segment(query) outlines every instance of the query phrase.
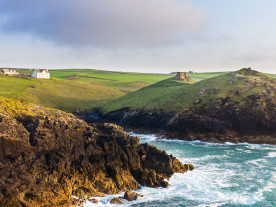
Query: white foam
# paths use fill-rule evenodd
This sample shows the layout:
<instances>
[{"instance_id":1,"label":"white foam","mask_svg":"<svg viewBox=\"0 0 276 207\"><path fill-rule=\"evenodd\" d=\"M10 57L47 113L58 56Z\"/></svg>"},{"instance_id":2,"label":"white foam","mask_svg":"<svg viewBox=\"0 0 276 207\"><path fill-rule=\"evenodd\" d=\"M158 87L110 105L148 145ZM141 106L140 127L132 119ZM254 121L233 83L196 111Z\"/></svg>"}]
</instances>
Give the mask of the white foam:
<instances>
[{"instance_id":1,"label":"white foam","mask_svg":"<svg viewBox=\"0 0 276 207\"><path fill-rule=\"evenodd\" d=\"M246 164L251 164L255 165L259 167L264 167L267 162L267 160L265 159L256 159L252 160L246 161Z\"/></svg>"},{"instance_id":2,"label":"white foam","mask_svg":"<svg viewBox=\"0 0 276 207\"><path fill-rule=\"evenodd\" d=\"M123 197L123 193L115 195L107 195L104 197L92 197L98 200L98 201L97 205L96 203L91 203L93 202L86 201L83 206L86 207L91 207L98 206L103 207L101 206L107 207L116 205L114 204L110 204L110 200L111 202L112 198L117 197ZM124 201L123 199L122 201Z\"/></svg>"},{"instance_id":3,"label":"white foam","mask_svg":"<svg viewBox=\"0 0 276 207\"><path fill-rule=\"evenodd\" d=\"M172 142L176 142L194 144L202 144L218 146L249 146L249 148L254 149L259 148L270 147L274 148L275 151L276 149L276 145L266 144L251 144L246 142L240 143L234 143L230 142L220 143L206 142L199 140L190 141L177 139L170 139L166 137L158 137L157 135L153 134L138 134L131 132L128 133L132 136L137 136L146 141L157 141Z\"/></svg>"},{"instance_id":4,"label":"white foam","mask_svg":"<svg viewBox=\"0 0 276 207\"><path fill-rule=\"evenodd\" d=\"M145 196L135 201L128 202L118 205L119 206L130 206L134 204L145 203L156 201L168 201L175 198L181 198L184 202L192 201L196 206L203 207L207 206L214 207L221 206L226 204L235 205L252 205L265 200L264 192L272 192L276 184L276 169L274 166L267 169L270 164L276 156L276 145L262 145L243 143L238 144L230 143L220 144L198 141L191 141L160 139L155 135L148 135L129 133L133 136L139 136L142 142L150 142L159 146L161 142L173 143L167 146L167 153L171 153L184 163L191 163L196 167L195 170L182 174L175 174L169 179L170 186L167 188L155 188L143 187L135 192ZM96 206L118 206L110 203L108 202L114 197L124 196L121 194L119 195L107 196L103 198L98 198L99 204L93 204L89 202L85 203L84 207ZM198 154L197 151L190 151L189 156L185 156L187 152L183 149L186 145L197 150L202 148L206 154ZM209 154L208 148L214 151L214 146L218 147L215 152L220 152L215 154ZM261 152L259 156L255 156L256 152ZM250 158L254 153L254 159ZM237 160L237 156L242 156ZM263 169L260 174L260 168Z\"/></svg>"},{"instance_id":5,"label":"white foam","mask_svg":"<svg viewBox=\"0 0 276 207\"><path fill-rule=\"evenodd\" d=\"M276 156L276 152L269 152L267 156L268 157L275 158Z\"/></svg>"},{"instance_id":6,"label":"white foam","mask_svg":"<svg viewBox=\"0 0 276 207\"><path fill-rule=\"evenodd\" d=\"M223 202L221 203L207 204L201 204L196 207L219 207L228 203L224 202Z\"/></svg>"},{"instance_id":7,"label":"white foam","mask_svg":"<svg viewBox=\"0 0 276 207\"><path fill-rule=\"evenodd\" d=\"M136 134L132 132L128 133L132 136L139 137L141 141L148 141L146 142L157 141L155 140L159 139L156 135L152 134L144 135L146 134Z\"/></svg>"}]
</instances>

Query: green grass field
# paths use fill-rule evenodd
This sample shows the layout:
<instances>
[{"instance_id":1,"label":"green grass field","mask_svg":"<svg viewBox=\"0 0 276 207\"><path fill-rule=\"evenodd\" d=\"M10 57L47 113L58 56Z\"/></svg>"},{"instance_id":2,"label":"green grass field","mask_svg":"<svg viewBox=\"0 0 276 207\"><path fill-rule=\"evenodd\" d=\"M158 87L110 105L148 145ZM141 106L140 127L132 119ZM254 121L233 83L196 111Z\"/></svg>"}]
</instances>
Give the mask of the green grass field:
<instances>
[{"instance_id":1,"label":"green grass field","mask_svg":"<svg viewBox=\"0 0 276 207\"><path fill-rule=\"evenodd\" d=\"M187 76L191 78L195 81L197 82L202 80L215 77L221 75L228 73L229 72L208 72L206 73L187 73ZM276 74L271 74L265 73L263 74L276 79Z\"/></svg>"},{"instance_id":2,"label":"green grass field","mask_svg":"<svg viewBox=\"0 0 276 207\"><path fill-rule=\"evenodd\" d=\"M33 70L34 69L16 69L17 72L28 74L32 74Z\"/></svg>"},{"instance_id":3,"label":"green grass field","mask_svg":"<svg viewBox=\"0 0 276 207\"><path fill-rule=\"evenodd\" d=\"M135 92L126 95L117 99L110 101L101 104L96 107L104 114L112 111L124 108L138 109L153 110L161 110L167 112L171 112L175 111L180 112L185 110L197 104L202 105L210 103L213 98L218 97L223 97L227 96L237 89L245 87L247 84L247 80L251 78L256 78L252 76L245 76L244 80L240 79L234 84L229 84L233 79L233 73L224 73L224 74L200 81L193 84L185 84L177 83L171 78L141 89ZM261 91L262 87L253 87L249 90L241 95L235 97L237 101L241 101L242 97L257 91ZM211 74L203 74L205 75L200 77L207 77Z\"/></svg>"},{"instance_id":4,"label":"green grass field","mask_svg":"<svg viewBox=\"0 0 276 207\"><path fill-rule=\"evenodd\" d=\"M226 72L208 72L206 73L187 73L187 76L191 78L195 81L197 82L202 80L214 77L228 73Z\"/></svg>"},{"instance_id":5,"label":"green grass field","mask_svg":"<svg viewBox=\"0 0 276 207\"><path fill-rule=\"evenodd\" d=\"M49 80L45 79L25 78L2 76L0 74L0 96L20 99L50 107L57 108L67 111L72 112L76 111L79 108L83 110L89 110L95 105L111 99L115 99L128 93L139 89L161 80L166 79L172 76L168 75L150 74L128 73L114 72L85 69L62 69L60 70L50 70L51 76ZM17 69L18 72L31 74L33 70Z\"/></svg>"},{"instance_id":6,"label":"green grass field","mask_svg":"<svg viewBox=\"0 0 276 207\"><path fill-rule=\"evenodd\" d=\"M276 79L276 74L265 74L268 76Z\"/></svg>"},{"instance_id":7,"label":"green grass field","mask_svg":"<svg viewBox=\"0 0 276 207\"><path fill-rule=\"evenodd\" d=\"M104 71L88 69L60 69L58 70L50 70L51 74L51 77L55 78L64 79L68 79L75 82L81 82L110 87L119 89L121 92L126 93L132 92L157 82L171 77L171 75L165 74L152 74L140 73L120 72Z\"/></svg>"},{"instance_id":8,"label":"green grass field","mask_svg":"<svg viewBox=\"0 0 276 207\"><path fill-rule=\"evenodd\" d=\"M0 75L0 96L8 97L12 98L15 97L21 93L28 87L32 87L39 86L41 82L40 80L36 79L22 78L11 77L3 76Z\"/></svg>"},{"instance_id":9,"label":"green grass field","mask_svg":"<svg viewBox=\"0 0 276 207\"><path fill-rule=\"evenodd\" d=\"M54 79L50 79L20 78L14 77L0 76L0 96L14 98L31 102L50 107L57 108L61 109L66 111L73 112L78 108L85 110L91 109L94 105L102 102L108 100L116 98L125 95L121 91L115 88L111 88L104 86L96 85L85 83L79 83L66 80Z\"/></svg>"},{"instance_id":10,"label":"green grass field","mask_svg":"<svg viewBox=\"0 0 276 207\"><path fill-rule=\"evenodd\" d=\"M190 87L178 81L173 80L174 75L168 74L156 74L134 73L103 71L90 69L57 69L50 70L51 76L50 80L30 78L18 78L14 77L0 76L0 96L20 99L51 107L58 108L66 111L73 112L78 108L84 110L88 110L99 104L109 100L124 96L122 97L123 103L115 99L111 108L119 108L124 103L133 107L139 106L143 107L152 106L158 107L171 101L169 94L174 94L180 87ZM206 79L225 74L225 72L212 72L210 73L189 73L187 76L200 83ZM135 92L149 97L144 99L135 98L131 92ZM17 69L20 72L31 74L33 70ZM270 76L276 78L276 75L270 74ZM160 97L164 97L161 104ZM189 96L195 96L192 92ZM183 104L181 100L179 103Z\"/></svg>"}]
</instances>

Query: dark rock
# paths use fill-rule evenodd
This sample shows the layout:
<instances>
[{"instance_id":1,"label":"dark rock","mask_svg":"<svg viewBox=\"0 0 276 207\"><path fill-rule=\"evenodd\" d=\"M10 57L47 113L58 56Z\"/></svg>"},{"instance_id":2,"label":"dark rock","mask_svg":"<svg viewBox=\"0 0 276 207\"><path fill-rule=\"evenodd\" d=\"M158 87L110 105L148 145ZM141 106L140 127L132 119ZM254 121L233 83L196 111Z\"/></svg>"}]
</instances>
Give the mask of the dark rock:
<instances>
[{"instance_id":1,"label":"dark rock","mask_svg":"<svg viewBox=\"0 0 276 207\"><path fill-rule=\"evenodd\" d=\"M119 204L123 203L121 199L116 197L115 197L111 199L110 203L113 204Z\"/></svg>"},{"instance_id":2,"label":"dark rock","mask_svg":"<svg viewBox=\"0 0 276 207\"><path fill-rule=\"evenodd\" d=\"M162 181L160 182L161 186L165 188L169 186L169 183L166 181Z\"/></svg>"},{"instance_id":3,"label":"dark rock","mask_svg":"<svg viewBox=\"0 0 276 207\"><path fill-rule=\"evenodd\" d=\"M131 191L126 191L124 195L124 199L125 199L129 201L137 200L139 197L142 197L142 195L135 193Z\"/></svg>"},{"instance_id":4,"label":"dark rock","mask_svg":"<svg viewBox=\"0 0 276 207\"><path fill-rule=\"evenodd\" d=\"M97 205L98 201L98 200L94 198L88 198L88 201L94 203L96 203Z\"/></svg>"},{"instance_id":5,"label":"dark rock","mask_svg":"<svg viewBox=\"0 0 276 207\"><path fill-rule=\"evenodd\" d=\"M164 185L162 181L169 178L175 172L185 173L189 168L174 157L170 156L154 147L146 144L139 144L139 138L130 136L120 127L114 124L90 125L70 114L58 110L46 108L35 105L9 99L0 98L0 202L0 206L64 206L79 205L82 199L109 194L115 194L125 191L138 189L138 183L151 187L158 187ZM81 199L72 199L73 195Z\"/></svg>"}]
</instances>

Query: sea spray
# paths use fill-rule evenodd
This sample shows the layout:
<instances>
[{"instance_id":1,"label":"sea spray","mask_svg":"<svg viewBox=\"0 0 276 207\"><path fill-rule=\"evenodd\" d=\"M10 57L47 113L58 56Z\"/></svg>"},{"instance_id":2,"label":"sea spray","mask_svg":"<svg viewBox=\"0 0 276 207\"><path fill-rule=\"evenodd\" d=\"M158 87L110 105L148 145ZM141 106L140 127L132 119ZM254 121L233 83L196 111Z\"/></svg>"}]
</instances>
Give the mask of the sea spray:
<instances>
[{"instance_id":1,"label":"sea spray","mask_svg":"<svg viewBox=\"0 0 276 207\"><path fill-rule=\"evenodd\" d=\"M209 143L198 141L186 141L163 139L163 140L154 135L135 134L131 132L131 135L141 137L141 143L146 142L174 155L181 161L185 163L190 163L195 166L195 170L184 174L175 174L169 179L170 186L167 188L153 188L143 187L135 192L145 195L134 202L125 202L119 206L197 206L201 207L210 206L271 206L276 206L276 145L252 144L245 143L239 144L227 143L223 144ZM108 202L115 196L113 195L102 198L98 198L99 202L97 206L113 206ZM87 202L84 206L92 206L97 205ZM123 195L116 195L117 197Z\"/></svg>"}]
</instances>

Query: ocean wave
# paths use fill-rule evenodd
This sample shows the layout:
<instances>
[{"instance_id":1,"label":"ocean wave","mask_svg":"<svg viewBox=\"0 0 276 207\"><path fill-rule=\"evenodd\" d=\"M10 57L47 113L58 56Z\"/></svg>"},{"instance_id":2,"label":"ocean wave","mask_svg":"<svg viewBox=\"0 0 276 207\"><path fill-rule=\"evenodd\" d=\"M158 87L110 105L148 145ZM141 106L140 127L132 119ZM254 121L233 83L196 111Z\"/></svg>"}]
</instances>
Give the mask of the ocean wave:
<instances>
[{"instance_id":1,"label":"ocean wave","mask_svg":"<svg viewBox=\"0 0 276 207\"><path fill-rule=\"evenodd\" d=\"M196 140L192 141L175 139L170 139L166 137L160 137L154 134L138 134L131 132L128 133L132 136L137 136L141 138L142 140L151 141L155 141L174 142L180 143L199 144L216 146L248 146L252 148L250 149L255 149L259 147L270 147L275 149L276 151L276 145L268 144L253 144L245 142L243 143L235 143L229 142L221 143L205 142L200 140Z\"/></svg>"},{"instance_id":2,"label":"ocean wave","mask_svg":"<svg viewBox=\"0 0 276 207\"><path fill-rule=\"evenodd\" d=\"M196 203L200 203L202 204L197 206L204 206L204 204L211 206L219 206L225 204L230 204L234 205L238 204L247 205L252 205L264 199L263 195L264 189L258 189L258 191L251 193L246 192L242 192L238 190L241 186L231 181L231 177L236 175L236 171L229 169L225 170L213 168L213 170L207 169L196 170L183 174L174 174L169 181L170 185L168 188L155 188L143 187L135 192L142 194L144 197L138 199L138 200L121 204L120 206L130 206L136 204L142 204L149 203L156 201L160 202L167 201L177 197L181 198L187 201L192 201ZM113 206L108 202L114 197L122 196L122 194L114 196L108 196L104 198L96 198L100 200L97 206ZM86 207L91 206L95 206L97 205L87 202L85 205ZM257 187L253 185L251 188Z\"/></svg>"},{"instance_id":3,"label":"ocean wave","mask_svg":"<svg viewBox=\"0 0 276 207\"><path fill-rule=\"evenodd\" d=\"M269 152L267 156L265 157L275 158L276 156L276 152Z\"/></svg>"},{"instance_id":4,"label":"ocean wave","mask_svg":"<svg viewBox=\"0 0 276 207\"><path fill-rule=\"evenodd\" d=\"M257 205L264 203L268 206L274 206L270 202L271 198L276 200L275 194L276 178L276 164L275 159L270 159L276 157L276 149L275 145L263 145L243 143L236 144L232 143L221 144L196 141L161 139L155 135L150 135L130 133L131 135L140 137L142 142L148 142L167 152L172 154L184 163L190 163L194 165L195 169L184 174L174 174L168 181L170 185L168 188L155 188L143 187L135 192L145 196L135 201L129 202L125 202L119 205L110 204L109 201L114 197L122 197L124 193L117 195L108 195L103 198L96 198L100 202L97 204L86 202L84 206L159 206L174 206L178 205L187 206L197 206L201 207L210 206L214 207L226 205L234 206L237 205Z\"/></svg>"}]
</instances>

